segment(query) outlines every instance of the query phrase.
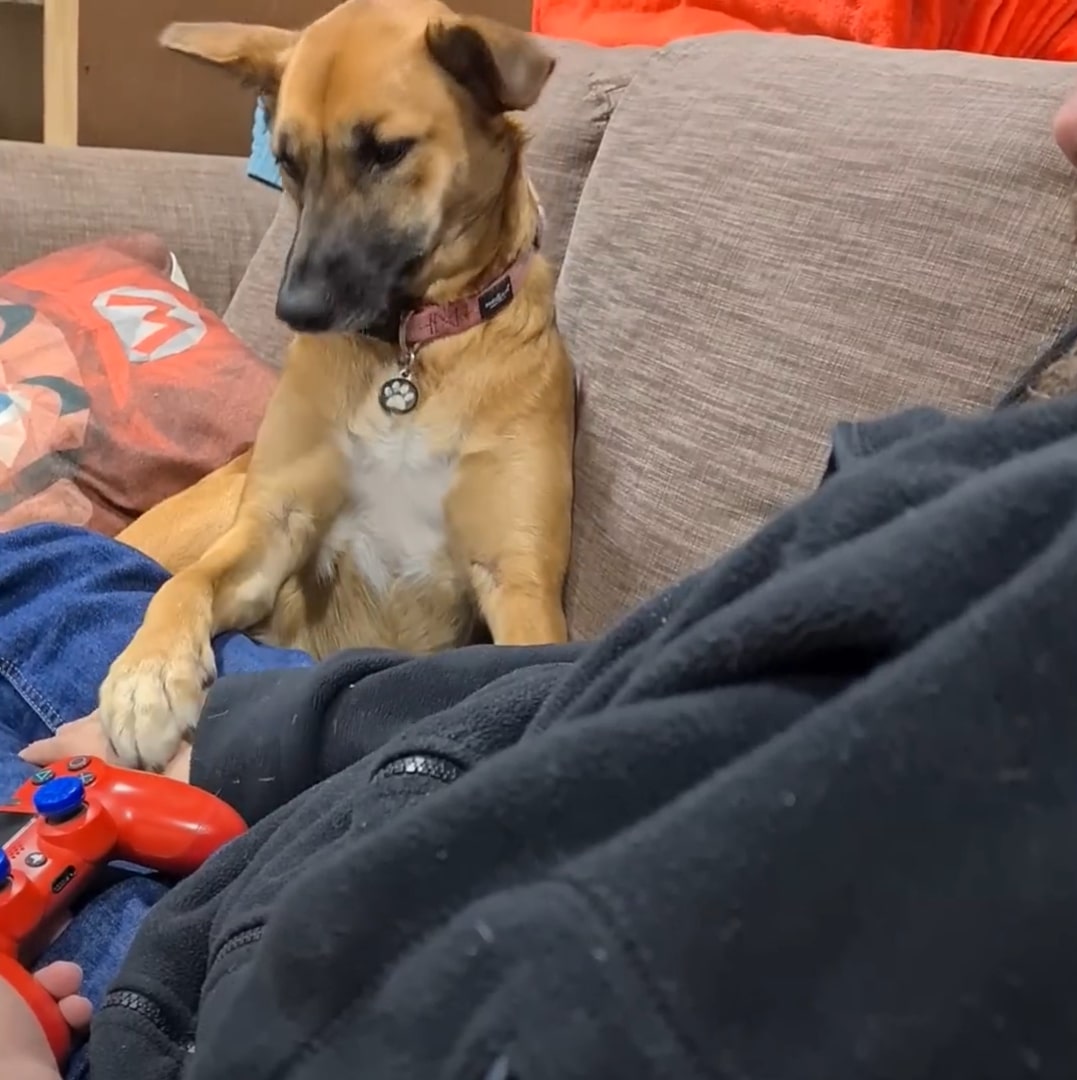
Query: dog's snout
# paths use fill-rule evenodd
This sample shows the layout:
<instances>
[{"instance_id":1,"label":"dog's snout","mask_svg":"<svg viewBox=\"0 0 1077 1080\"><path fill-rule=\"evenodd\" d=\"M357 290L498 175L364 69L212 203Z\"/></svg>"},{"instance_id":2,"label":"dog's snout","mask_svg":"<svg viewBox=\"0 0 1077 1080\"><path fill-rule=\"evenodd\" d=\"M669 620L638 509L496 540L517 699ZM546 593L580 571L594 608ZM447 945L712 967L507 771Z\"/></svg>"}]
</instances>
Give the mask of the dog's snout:
<instances>
[{"instance_id":1,"label":"dog's snout","mask_svg":"<svg viewBox=\"0 0 1077 1080\"><path fill-rule=\"evenodd\" d=\"M314 333L328 331L333 323L335 315L333 301L323 283L307 279L299 279L289 276L282 284L277 297L276 312L277 318L295 331L301 333Z\"/></svg>"},{"instance_id":2,"label":"dog's snout","mask_svg":"<svg viewBox=\"0 0 1077 1080\"><path fill-rule=\"evenodd\" d=\"M421 264L421 251L415 238L405 230L393 230L382 220L358 217L347 205L335 208L323 205L303 209L277 298L277 317L297 333L361 333L382 320L398 318L397 311L409 296L411 275Z\"/></svg>"}]
</instances>

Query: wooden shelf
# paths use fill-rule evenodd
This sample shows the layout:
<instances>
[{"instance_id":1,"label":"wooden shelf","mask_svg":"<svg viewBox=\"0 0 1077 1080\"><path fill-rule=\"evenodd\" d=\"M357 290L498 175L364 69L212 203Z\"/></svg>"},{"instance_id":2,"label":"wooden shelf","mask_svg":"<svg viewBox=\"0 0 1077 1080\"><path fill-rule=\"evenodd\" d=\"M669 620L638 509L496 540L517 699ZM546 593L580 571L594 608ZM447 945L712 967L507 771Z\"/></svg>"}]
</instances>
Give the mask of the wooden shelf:
<instances>
[{"instance_id":1,"label":"wooden shelf","mask_svg":"<svg viewBox=\"0 0 1077 1080\"><path fill-rule=\"evenodd\" d=\"M79 0L0 0L0 4L16 3L43 8L43 45L44 141L46 145L73 146L78 144L79 8Z\"/></svg>"}]
</instances>

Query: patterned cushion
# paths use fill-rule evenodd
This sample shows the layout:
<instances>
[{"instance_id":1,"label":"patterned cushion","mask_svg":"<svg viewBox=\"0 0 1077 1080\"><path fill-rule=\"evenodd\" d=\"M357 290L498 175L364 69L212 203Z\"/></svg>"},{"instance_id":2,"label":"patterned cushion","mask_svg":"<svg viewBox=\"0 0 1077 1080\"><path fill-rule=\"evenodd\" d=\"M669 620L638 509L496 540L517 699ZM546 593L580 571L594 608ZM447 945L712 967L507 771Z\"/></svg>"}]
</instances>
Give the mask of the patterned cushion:
<instances>
[{"instance_id":1,"label":"patterned cushion","mask_svg":"<svg viewBox=\"0 0 1077 1080\"><path fill-rule=\"evenodd\" d=\"M237 455L251 443L276 379L273 372L244 348L213 314L190 294L175 258L159 239L143 234L62 251L0 277L0 530L43 520L82 525L112 536L148 508Z\"/></svg>"}]
</instances>

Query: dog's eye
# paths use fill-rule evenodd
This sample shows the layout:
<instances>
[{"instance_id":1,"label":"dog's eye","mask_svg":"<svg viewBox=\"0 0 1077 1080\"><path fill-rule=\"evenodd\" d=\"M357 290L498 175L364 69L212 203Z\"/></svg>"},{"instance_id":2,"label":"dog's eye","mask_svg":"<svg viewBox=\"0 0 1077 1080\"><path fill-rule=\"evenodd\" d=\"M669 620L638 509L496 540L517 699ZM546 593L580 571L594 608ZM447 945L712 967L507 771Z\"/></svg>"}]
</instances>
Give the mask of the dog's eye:
<instances>
[{"instance_id":1,"label":"dog's eye","mask_svg":"<svg viewBox=\"0 0 1077 1080\"><path fill-rule=\"evenodd\" d=\"M383 141L375 139L366 139L359 149L359 156L361 164L369 168L390 169L402 162L415 146L416 140L409 138L403 138L390 141Z\"/></svg>"},{"instance_id":2,"label":"dog's eye","mask_svg":"<svg viewBox=\"0 0 1077 1080\"><path fill-rule=\"evenodd\" d=\"M301 171L298 162L286 151L280 151L276 156L276 160L281 173L293 182L297 184L301 182Z\"/></svg>"}]
</instances>

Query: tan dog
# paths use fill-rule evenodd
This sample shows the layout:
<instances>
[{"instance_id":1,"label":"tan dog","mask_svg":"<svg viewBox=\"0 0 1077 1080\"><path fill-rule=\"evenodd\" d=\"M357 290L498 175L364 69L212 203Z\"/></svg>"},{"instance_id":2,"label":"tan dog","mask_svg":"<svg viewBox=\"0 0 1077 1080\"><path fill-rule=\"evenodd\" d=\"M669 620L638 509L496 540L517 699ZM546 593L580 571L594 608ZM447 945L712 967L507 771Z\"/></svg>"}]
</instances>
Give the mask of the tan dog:
<instances>
[{"instance_id":1,"label":"tan dog","mask_svg":"<svg viewBox=\"0 0 1077 1080\"><path fill-rule=\"evenodd\" d=\"M120 761L159 770L198 721L206 687L216 674L210 637L227 629L253 629L263 639L323 656L347 646L376 646L423 652L467 642L480 615L496 644L553 643L567 637L561 598L570 545L574 379L554 321L552 272L535 250L542 215L522 166L523 134L508 113L534 104L554 64L532 37L481 19L461 19L435 0L350 0L302 32L227 24L176 24L163 33L164 45L232 69L265 95L286 189L298 206L298 227L278 295L278 316L297 332L252 452L142 517L120 538L159 560L175 574L152 600L141 628L110 670L100 692L101 719Z\"/></svg>"}]
</instances>

